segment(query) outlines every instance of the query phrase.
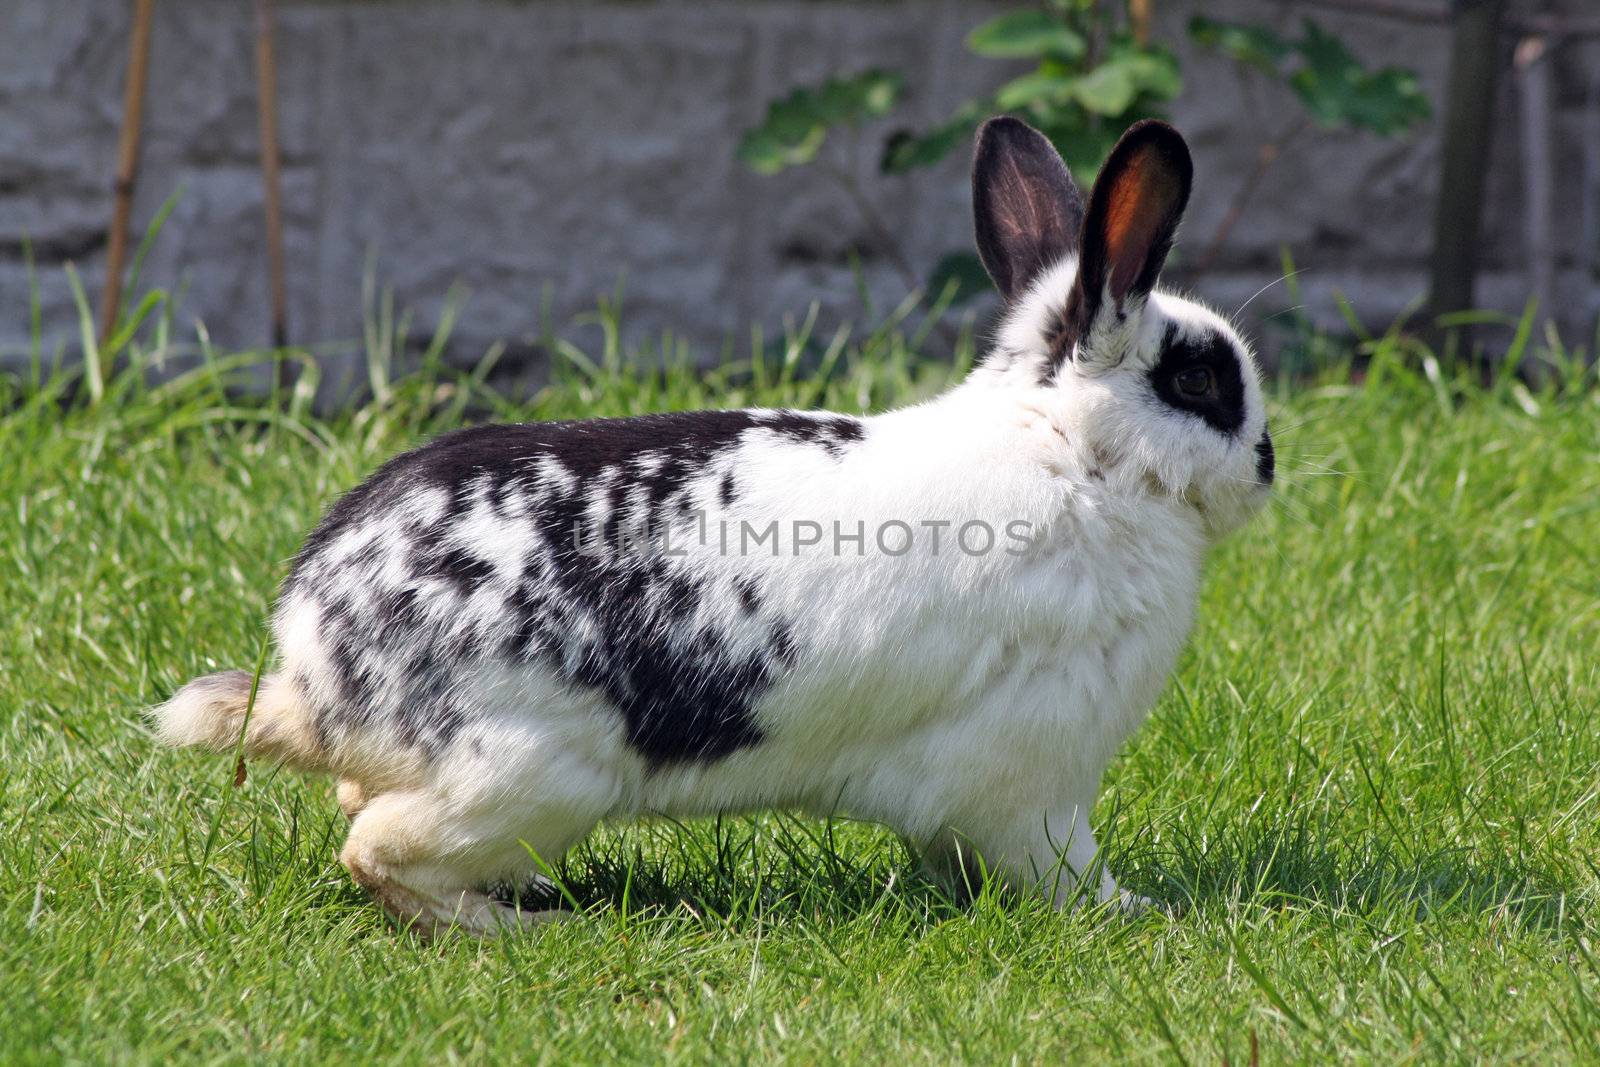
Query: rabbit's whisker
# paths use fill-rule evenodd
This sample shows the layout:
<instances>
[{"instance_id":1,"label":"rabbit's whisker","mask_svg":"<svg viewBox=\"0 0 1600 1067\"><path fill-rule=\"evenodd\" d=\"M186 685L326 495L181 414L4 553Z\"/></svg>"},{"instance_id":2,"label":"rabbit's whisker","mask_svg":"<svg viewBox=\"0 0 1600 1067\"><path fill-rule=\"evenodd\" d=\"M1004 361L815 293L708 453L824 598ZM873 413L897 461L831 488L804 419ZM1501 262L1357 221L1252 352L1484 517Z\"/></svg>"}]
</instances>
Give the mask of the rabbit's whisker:
<instances>
[{"instance_id":1,"label":"rabbit's whisker","mask_svg":"<svg viewBox=\"0 0 1600 1067\"><path fill-rule=\"evenodd\" d=\"M1274 286L1304 272L1307 268L1301 268L1285 274L1264 285L1243 302L1233 313L1233 317L1240 315L1252 302Z\"/></svg>"}]
</instances>

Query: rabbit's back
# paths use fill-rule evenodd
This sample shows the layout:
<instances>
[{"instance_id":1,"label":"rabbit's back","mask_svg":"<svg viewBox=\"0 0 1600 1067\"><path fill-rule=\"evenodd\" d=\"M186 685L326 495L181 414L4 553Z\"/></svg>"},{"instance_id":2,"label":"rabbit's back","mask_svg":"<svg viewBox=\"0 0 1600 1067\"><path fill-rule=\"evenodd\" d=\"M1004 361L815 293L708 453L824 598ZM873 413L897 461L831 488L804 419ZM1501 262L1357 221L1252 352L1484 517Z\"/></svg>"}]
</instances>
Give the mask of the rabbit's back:
<instances>
[{"instance_id":1,"label":"rabbit's back","mask_svg":"<svg viewBox=\"0 0 1600 1067\"><path fill-rule=\"evenodd\" d=\"M286 666L315 711L319 733L331 750L347 739L379 737L428 760L449 746L474 714L481 679L509 671L541 671L572 687L598 691L623 718L628 744L651 762L717 758L760 740L750 707L796 659L791 626L768 610L755 580L696 566L650 537L684 530L733 505L741 490L736 453L747 438L831 460L862 435L859 420L779 411L708 411L565 423L488 426L459 431L393 460L335 505L299 552L281 596L276 627Z\"/></svg>"}]
</instances>

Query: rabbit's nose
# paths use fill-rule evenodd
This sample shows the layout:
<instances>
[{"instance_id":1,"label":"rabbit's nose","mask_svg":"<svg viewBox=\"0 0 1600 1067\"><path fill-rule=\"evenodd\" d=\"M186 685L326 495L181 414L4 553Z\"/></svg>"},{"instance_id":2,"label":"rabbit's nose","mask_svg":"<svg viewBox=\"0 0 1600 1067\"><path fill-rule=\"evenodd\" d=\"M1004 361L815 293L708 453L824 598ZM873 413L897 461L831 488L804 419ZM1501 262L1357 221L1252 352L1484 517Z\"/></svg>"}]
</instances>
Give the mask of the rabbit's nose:
<instances>
[{"instance_id":1,"label":"rabbit's nose","mask_svg":"<svg viewBox=\"0 0 1600 1067\"><path fill-rule=\"evenodd\" d=\"M1269 430L1264 429L1262 434L1255 447L1255 451L1257 459L1256 468L1258 479L1263 485L1272 485L1275 475L1275 453Z\"/></svg>"}]
</instances>

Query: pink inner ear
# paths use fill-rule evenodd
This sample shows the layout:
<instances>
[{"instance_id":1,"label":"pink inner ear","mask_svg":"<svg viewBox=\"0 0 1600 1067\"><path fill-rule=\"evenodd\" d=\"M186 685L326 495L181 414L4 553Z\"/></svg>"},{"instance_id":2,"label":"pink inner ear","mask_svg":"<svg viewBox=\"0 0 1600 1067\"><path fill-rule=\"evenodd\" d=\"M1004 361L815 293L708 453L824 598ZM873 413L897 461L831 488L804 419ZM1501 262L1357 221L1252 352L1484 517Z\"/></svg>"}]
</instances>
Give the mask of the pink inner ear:
<instances>
[{"instance_id":1,"label":"pink inner ear","mask_svg":"<svg viewBox=\"0 0 1600 1067\"><path fill-rule=\"evenodd\" d=\"M1143 271L1157 243L1164 240L1182 192L1182 185L1153 148L1145 148L1137 153L1116 177L1108 201L1105 241L1110 269L1108 279L1112 298L1119 307Z\"/></svg>"}]
</instances>

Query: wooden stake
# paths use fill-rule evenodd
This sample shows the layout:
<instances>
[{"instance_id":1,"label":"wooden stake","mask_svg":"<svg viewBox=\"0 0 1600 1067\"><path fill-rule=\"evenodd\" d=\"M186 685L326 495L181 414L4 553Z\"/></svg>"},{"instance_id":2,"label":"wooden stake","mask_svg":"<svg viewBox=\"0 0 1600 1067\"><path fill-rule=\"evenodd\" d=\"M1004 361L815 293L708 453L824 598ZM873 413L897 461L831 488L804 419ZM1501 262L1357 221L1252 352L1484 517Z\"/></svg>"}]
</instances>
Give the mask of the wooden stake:
<instances>
[{"instance_id":1,"label":"wooden stake","mask_svg":"<svg viewBox=\"0 0 1600 1067\"><path fill-rule=\"evenodd\" d=\"M1496 83L1501 63L1500 30L1506 0L1453 0L1454 21L1441 150L1441 171L1436 206L1430 283L1429 318L1473 308L1486 171L1488 166ZM1430 339L1437 346L1442 345L1446 331L1435 328ZM1462 350L1469 350L1466 330L1461 330Z\"/></svg>"},{"instance_id":2,"label":"wooden stake","mask_svg":"<svg viewBox=\"0 0 1600 1067\"><path fill-rule=\"evenodd\" d=\"M136 0L124 99L124 111L119 137L117 169L113 185L114 205L112 225L109 233L106 275L100 306L99 337L103 342L108 339L114 327L121 301L122 275L127 249L128 228L138 164L144 94L147 78L149 46L154 0Z\"/></svg>"},{"instance_id":3,"label":"wooden stake","mask_svg":"<svg viewBox=\"0 0 1600 1067\"><path fill-rule=\"evenodd\" d=\"M1600 48L1587 50L1589 78L1587 104L1582 113L1579 141L1582 147L1581 199L1582 207L1582 238L1578 263L1587 278L1600 277L1600 56L1594 55Z\"/></svg>"},{"instance_id":4,"label":"wooden stake","mask_svg":"<svg viewBox=\"0 0 1600 1067\"><path fill-rule=\"evenodd\" d=\"M282 234L280 164L276 117L276 87L273 36L273 0L255 0L259 131L264 194L271 315L271 339L274 347L281 348L287 344L287 302Z\"/></svg>"},{"instance_id":5,"label":"wooden stake","mask_svg":"<svg viewBox=\"0 0 1600 1067\"><path fill-rule=\"evenodd\" d=\"M1555 94L1548 38L1534 36L1522 39L1514 53L1514 68L1520 107L1524 196L1525 247L1532 293L1537 302L1540 322L1555 317L1557 242L1555 213L1556 159L1552 127L1552 100Z\"/></svg>"},{"instance_id":6,"label":"wooden stake","mask_svg":"<svg viewBox=\"0 0 1600 1067\"><path fill-rule=\"evenodd\" d=\"M1141 47L1148 45L1150 38L1151 29L1153 0L1129 0L1128 9L1131 26L1136 43Z\"/></svg>"}]
</instances>

